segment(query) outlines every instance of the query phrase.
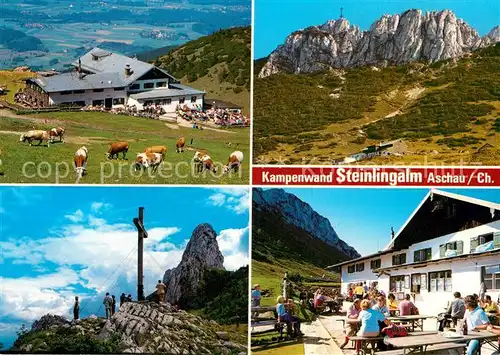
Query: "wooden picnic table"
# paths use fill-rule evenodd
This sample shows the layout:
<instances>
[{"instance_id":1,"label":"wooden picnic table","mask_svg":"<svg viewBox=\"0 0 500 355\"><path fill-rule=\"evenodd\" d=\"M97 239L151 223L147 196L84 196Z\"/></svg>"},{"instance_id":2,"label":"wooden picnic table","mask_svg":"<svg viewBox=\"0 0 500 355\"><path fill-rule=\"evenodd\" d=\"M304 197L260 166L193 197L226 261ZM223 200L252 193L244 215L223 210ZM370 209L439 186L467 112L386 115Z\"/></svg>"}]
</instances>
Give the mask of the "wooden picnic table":
<instances>
[{"instance_id":1,"label":"wooden picnic table","mask_svg":"<svg viewBox=\"0 0 500 355\"><path fill-rule=\"evenodd\" d=\"M423 332L423 321L427 319L436 318L435 316L417 315L406 315L402 316L391 316L386 319L390 320L392 322L406 322L410 323L412 328L411 331L415 331L415 328L420 328Z\"/></svg>"},{"instance_id":2,"label":"wooden picnic table","mask_svg":"<svg viewBox=\"0 0 500 355\"><path fill-rule=\"evenodd\" d=\"M489 344L498 351L499 346L495 342L499 336L485 330L479 331L470 331L467 335L451 338L443 336L442 333L430 334L414 336L391 338L387 338L383 341L388 345L392 345L396 348L401 348L404 350L403 354L420 353L426 353L428 346L433 345L449 343L466 342L475 339L479 340L481 342L485 342Z\"/></svg>"}]
</instances>

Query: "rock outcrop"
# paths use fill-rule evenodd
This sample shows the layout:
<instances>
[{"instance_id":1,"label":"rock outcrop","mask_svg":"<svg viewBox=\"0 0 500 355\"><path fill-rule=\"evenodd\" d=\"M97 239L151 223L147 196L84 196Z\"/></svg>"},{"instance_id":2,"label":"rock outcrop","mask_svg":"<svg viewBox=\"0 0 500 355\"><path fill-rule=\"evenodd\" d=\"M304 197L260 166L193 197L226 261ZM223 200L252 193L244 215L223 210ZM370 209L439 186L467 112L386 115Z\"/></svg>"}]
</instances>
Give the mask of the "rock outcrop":
<instances>
[{"instance_id":1,"label":"rock outcrop","mask_svg":"<svg viewBox=\"0 0 500 355\"><path fill-rule=\"evenodd\" d=\"M217 335L221 330L219 325L215 322L192 315L184 311L174 312L169 304L159 305L155 303L140 303L126 302L120 309L104 326L99 335L99 339L104 340L109 339L115 334L121 334L121 344L124 348L123 352L183 354L211 354L215 353L226 354L233 352L245 351L245 346L227 340L223 340Z\"/></svg>"},{"instance_id":2,"label":"rock outcrop","mask_svg":"<svg viewBox=\"0 0 500 355\"><path fill-rule=\"evenodd\" d=\"M291 224L303 230L340 251L351 259L360 257L360 254L353 248L339 238L336 232L331 225L330 221L315 211L310 205L296 197L295 195L288 193L281 189L270 189L266 190L258 189L254 189L253 194L253 200L254 208L262 210L271 210L282 215L286 222Z\"/></svg>"},{"instance_id":3,"label":"rock outcrop","mask_svg":"<svg viewBox=\"0 0 500 355\"><path fill-rule=\"evenodd\" d=\"M217 323L188 313L184 311L174 311L170 304L160 304L149 302L126 302L109 320L94 317L75 321L69 321L63 317L48 314L35 322L28 336L22 336L16 341L12 351L19 350L23 352L44 353L71 351L80 352L84 349L90 349L115 353L156 353L179 354L229 354L246 353L246 348L244 344L239 344L244 339L238 335L236 340ZM73 339L69 345L67 338ZM107 344L105 347L98 344Z\"/></svg>"},{"instance_id":4,"label":"rock outcrop","mask_svg":"<svg viewBox=\"0 0 500 355\"><path fill-rule=\"evenodd\" d=\"M50 328L55 327L64 326L70 324L70 321L65 318L66 317L56 315L46 314L32 324L32 326L31 330L36 331L52 329Z\"/></svg>"},{"instance_id":5,"label":"rock outcrop","mask_svg":"<svg viewBox=\"0 0 500 355\"><path fill-rule=\"evenodd\" d=\"M369 30L363 32L344 18L329 21L322 25L311 27L294 32L287 37L284 44L279 46L269 57L267 62L259 73L259 77L265 77L279 72L296 73L310 73L332 68L345 68L369 65L384 65L391 64L398 65L415 61L431 62L460 57L476 49L490 45L500 40L500 30L498 26L482 39L476 30L460 19L450 10L424 13L420 10L409 10L401 14L385 15L372 24Z\"/></svg>"},{"instance_id":6,"label":"rock outcrop","mask_svg":"<svg viewBox=\"0 0 500 355\"><path fill-rule=\"evenodd\" d=\"M190 308L196 306L195 302L200 288L204 271L208 269L223 269L224 258L219 249L216 237L218 236L210 224L200 224L195 228L184 252L181 261L177 267L166 271L162 280L167 287L165 297L165 301L173 304L177 304L183 308L187 307Z\"/></svg>"}]
</instances>

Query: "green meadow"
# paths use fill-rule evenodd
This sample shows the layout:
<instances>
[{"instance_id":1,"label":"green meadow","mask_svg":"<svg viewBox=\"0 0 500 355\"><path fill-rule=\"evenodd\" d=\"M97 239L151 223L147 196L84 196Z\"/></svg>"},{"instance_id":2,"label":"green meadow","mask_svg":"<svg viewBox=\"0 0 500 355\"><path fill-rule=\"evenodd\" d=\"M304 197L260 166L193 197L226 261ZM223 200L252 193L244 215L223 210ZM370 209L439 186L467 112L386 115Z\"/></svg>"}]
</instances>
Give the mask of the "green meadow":
<instances>
[{"instance_id":1,"label":"green meadow","mask_svg":"<svg viewBox=\"0 0 500 355\"><path fill-rule=\"evenodd\" d=\"M214 130L207 127L202 130L184 127L157 120L98 112L58 112L34 114L25 117L6 110L0 112L0 156L2 163L0 167L0 183L75 183L76 177L72 164L75 152L82 146L86 146L89 151L87 174L79 181L82 184L249 184L249 129L222 129ZM134 166L136 154L144 152L146 148L154 145L162 145L167 147L167 152L163 166L154 174L149 170L136 170ZM33 129L49 129L60 125L66 129L64 143L59 143L57 138L48 148L44 142L39 147L37 141L33 142L33 146L20 142L20 134ZM206 150L218 168L215 174L208 172L196 173L191 161L196 150ZM245 157L240 171L222 175L222 166L227 163L228 155L235 150L243 151ZM125 161L120 153L119 159L108 160L105 155L111 142L127 141L130 147ZM176 154L175 143L179 137L184 137L186 141L185 152ZM230 141L233 145L228 147Z\"/></svg>"}]
</instances>

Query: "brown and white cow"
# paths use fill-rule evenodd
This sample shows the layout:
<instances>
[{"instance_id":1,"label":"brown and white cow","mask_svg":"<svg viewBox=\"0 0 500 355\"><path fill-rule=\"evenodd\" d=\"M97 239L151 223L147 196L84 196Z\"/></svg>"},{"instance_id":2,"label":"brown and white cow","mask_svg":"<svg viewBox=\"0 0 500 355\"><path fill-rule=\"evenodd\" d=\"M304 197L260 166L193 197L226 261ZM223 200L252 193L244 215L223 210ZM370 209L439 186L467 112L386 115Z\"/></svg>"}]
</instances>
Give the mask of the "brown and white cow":
<instances>
[{"instance_id":1,"label":"brown and white cow","mask_svg":"<svg viewBox=\"0 0 500 355\"><path fill-rule=\"evenodd\" d=\"M77 175L77 179L81 178L85 173L86 171L88 156L88 149L84 146L81 147L81 148L77 150L74 156L74 165L75 171Z\"/></svg>"},{"instance_id":2,"label":"brown and white cow","mask_svg":"<svg viewBox=\"0 0 500 355\"><path fill-rule=\"evenodd\" d=\"M234 151L229 156L227 165L224 166L223 171L225 173L227 173L233 170L238 171L244 158L243 152L239 151Z\"/></svg>"},{"instance_id":3,"label":"brown and white cow","mask_svg":"<svg viewBox=\"0 0 500 355\"><path fill-rule=\"evenodd\" d=\"M145 153L158 153L162 155L162 159L164 159L167 151L167 148L164 146L153 146L145 149Z\"/></svg>"},{"instance_id":4,"label":"brown and white cow","mask_svg":"<svg viewBox=\"0 0 500 355\"><path fill-rule=\"evenodd\" d=\"M218 172L217 171L217 169L214 164L210 156L206 155L203 158L202 162L202 166L203 170L208 170L213 172L214 173Z\"/></svg>"},{"instance_id":5,"label":"brown and white cow","mask_svg":"<svg viewBox=\"0 0 500 355\"><path fill-rule=\"evenodd\" d=\"M20 136L20 142L23 142L28 141L30 146L32 146L32 141L37 140L39 141L39 146L43 141L47 141L47 147L49 147L51 142L52 142L52 138L49 131L39 130L32 130L25 133Z\"/></svg>"},{"instance_id":6,"label":"brown and white cow","mask_svg":"<svg viewBox=\"0 0 500 355\"><path fill-rule=\"evenodd\" d=\"M59 126L55 127L57 128L52 128L49 132L53 140L55 137L59 137L59 141L62 142L64 134L65 134L65 130L63 127Z\"/></svg>"},{"instance_id":7,"label":"brown and white cow","mask_svg":"<svg viewBox=\"0 0 500 355\"><path fill-rule=\"evenodd\" d=\"M136 159L136 169L142 168L146 169L150 167L151 167L153 172L156 172L163 161L163 155L160 153L144 152L146 153L138 153Z\"/></svg>"},{"instance_id":8,"label":"brown and white cow","mask_svg":"<svg viewBox=\"0 0 500 355\"><path fill-rule=\"evenodd\" d=\"M193 158L193 162L195 166L195 171L198 173L204 171L202 170L207 170L211 171L215 173L217 170L213 161L210 156L206 152L200 151L196 151Z\"/></svg>"},{"instance_id":9,"label":"brown and white cow","mask_svg":"<svg viewBox=\"0 0 500 355\"><path fill-rule=\"evenodd\" d=\"M118 160L119 154L120 153L122 153L124 161L126 159L126 155L129 149L129 145L128 142L121 141L123 142L118 142L110 143L110 145L109 149L107 153L105 153L107 159L114 159L115 155Z\"/></svg>"},{"instance_id":10,"label":"brown and white cow","mask_svg":"<svg viewBox=\"0 0 500 355\"><path fill-rule=\"evenodd\" d=\"M179 153L184 151L185 142L185 138L183 137L181 137L177 140L176 145L176 152Z\"/></svg>"}]
</instances>

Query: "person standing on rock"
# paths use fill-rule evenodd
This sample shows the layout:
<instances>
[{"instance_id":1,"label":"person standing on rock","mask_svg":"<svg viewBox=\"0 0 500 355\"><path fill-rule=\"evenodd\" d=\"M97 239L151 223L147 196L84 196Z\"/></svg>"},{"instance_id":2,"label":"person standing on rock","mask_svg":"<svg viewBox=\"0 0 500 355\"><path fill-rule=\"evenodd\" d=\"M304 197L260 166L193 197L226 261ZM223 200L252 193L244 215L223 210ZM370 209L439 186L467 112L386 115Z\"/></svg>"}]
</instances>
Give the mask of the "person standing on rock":
<instances>
[{"instance_id":1,"label":"person standing on rock","mask_svg":"<svg viewBox=\"0 0 500 355\"><path fill-rule=\"evenodd\" d=\"M131 294L128 294L126 301L127 302L132 302L133 301L132 298Z\"/></svg>"},{"instance_id":2,"label":"person standing on rock","mask_svg":"<svg viewBox=\"0 0 500 355\"><path fill-rule=\"evenodd\" d=\"M115 295L112 295L111 313L111 316L115 314L116 308L116 302Z\"/></svg>"},{"instance_id":3,"label":"person standing on rock","mask_svg":"<svg viewBox=\"0 0 500 355\"><path fill-rule=\"evenodd\" d=\"M78 320L79 318L79 313L80 309L79 300L78 296L75 296L75 301L73 311L74 316L74 320Z\"/></svg>"},{"instance_id":4,"label":"person standing on rock","mask_svg":"<svg viewBox=\"0 0 500 355\"><path fill-rule=\"evenodd\" d=\"M120 308L126 301L126 297L125 293L122 293L120 297Z\"/></svg>"},{"instance_id":5,"label":"person standing on rock","mask_svg":"<svg viewBox=\"0 0 500 355\"><path fill-rule=\"evenodd\" d=\"M106 317L106 319L110 319L111 317L111 313L112 299L109 294L109 292L107 292L105 297L103 303L105 307Z\"/></svg>"},{"instance_id":6,"label":"person standing on rock","mask_svg":"<svg viewBox=\"0 0 500 355\"><path fill-rule=\"evenodd\" d=\"M163 302L165 298L166 286L161 280L158 280L158 284L156 286L157 291L158 303Z\"/></svg>"}]
</instances>

